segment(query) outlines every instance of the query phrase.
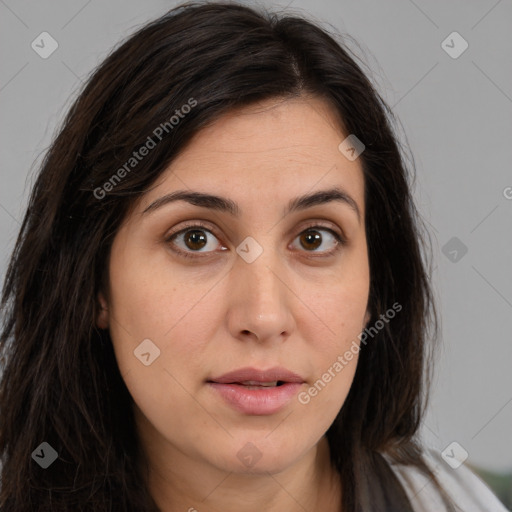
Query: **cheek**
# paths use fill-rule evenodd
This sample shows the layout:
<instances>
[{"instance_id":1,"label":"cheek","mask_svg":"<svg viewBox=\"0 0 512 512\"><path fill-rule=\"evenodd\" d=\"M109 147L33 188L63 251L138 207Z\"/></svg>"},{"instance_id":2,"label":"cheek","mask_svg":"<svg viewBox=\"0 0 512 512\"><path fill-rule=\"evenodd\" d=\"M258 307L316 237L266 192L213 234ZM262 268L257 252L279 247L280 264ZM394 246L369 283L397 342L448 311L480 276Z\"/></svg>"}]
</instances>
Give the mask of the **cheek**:
<instances>
[{"instance_id":1,"label":"cheek","mask_svg":"<svg viewBox=\"0 0 512 512\"><path fill-rule=\"evenodd\" d=\"M297 398L300 408L303 408L303 414L313 422L315 429L325 432L333 422L343 405L352 385L357 363L357 355L349 362L341 363L337 358L337 354L317 375L315 380L299 394ZM340 357L342 357L342 351Z\"/></svg>"},{"instance_id":2,"label":"cheek","mask_svg":"<svg viewBox=\"0 0 512 512\"><path fill-rule=\"evenodd\" d=\"M131 395L146 417L169 428L171 418L166 411L173 411L172 424L174 429L185 428L180 419L194 416L194 402L191 398L203 376L205 345L212 337L211 329L215 327L215 318L219 318L218 305L209 300L207 292L212 285L204 281L192 284L183 274L171 273L168 268L154 260L151 265L145 264L133 250L130 258L126 257L128 251L118 247L115 258L111 259L110 272L111 298L110 305L110 332L119 368Z\"/></svg>"},{"instance_id":3,"label":"cheek","mask_svg":"<svg viewBox=\"0 0 512 512\"><path fill-rule=\"evenodd\" d=\"M181 271L170 265L164 250L159 251L156 256L144 251L117 249L116 258L111 260L110 271L111 298L110 309L112 316L111 328L115 330L118 339L130 338L131 343L140 342L146 338L154 339L155 343L164 345L166 340L174 336L191 317L197 316L199 309L204 319L209 319L208 302L208 292L213 283L206 279ZM195 322L194 326L196 333L201 327L202 323Z\"/></svg>"},{"instance_id":4,"label":"cheek","mask_svg":"<svg viewBox=\"0 0 512 512\"><path fill-rule=\"evenodd\" d=\"M148 406L161 409L162 405L186 399L190 400L190 394L180 392L182 385L193 394L204 372L206 348L213 335L216 324L221 316L213 307L212 302L202 299L206 292L197 289L184 293L170 284L167 288L160 278L153 282L145 281L126 280L118 290L118 299L113 314L110 330L116 356L122 375L130 375L130 390L136 402L141 401L147 402ZM179 297L178 301L172 297Z\"/></svg>"},{"instance_id":5,"label":"cheek","mask_svg":"<svg viewBox=\"0 0 512 512\"><path fill-rule=\"evenodd\" d=\"M195 396L203 386L204 372L208 365L208 341L212 339L215 320L219 315L213 311L209 301L199 300L204 294L192 294L185 301L180 293L181 300L173 303L166 301L157 290L162 284L161 279L151 293L143 290L140 308L132 308L128 294L123 297L122 304L125 320L131 331L116 327L112 335L117 361L126 385L137 407L155 430L166 439L195 450L196 439L204 430L220 436L224 432L216 432L218 426L212 416ZM151 339L159 355L147 366L135 356L134 351L140 353L138 347L143 339Z\"/></svg>"},{"instance_id":6,"label":"cheek","mask_svg":"<svg viewBox=\"0 0 512 512\"><path fill-rule=\"evenodd\" d=\"M364 269L358 274L354 274L343 282L339 278L331 280L329 284L307 298L307 303L310 307L308 314L300 317L298 328L309 341L311 346L308 356L315 371L315 377L308 387L298 397L299 404L308 409L311 417L322 418L323 424L327 429L338 413L344 402L352 384L358 361L360 346L359 336L363 329L368 297L369 285L368 274Z\"/></svg>"},{"instance_id":7,"label":"cheek","mask_svg":"<svg viewBox=\"0 0 512 512\"><path fill-rule=\"evenodd\" d=\"M325 366L329 358L333 361L341 351L345 351L357 337L364 327L364 320L368 302L369 284L368 276L366 270L358 274L354 273L347 278L333 275L331 279L324 279L322 286L313 287L313 293L304 294L302 299L307 306L309 311L307 316L296 317L303 332L307 333L306 338L314 341Z\"/></svg>"},{"instance_id":8,"label":"cheek","mask_svg":"<svg viewBox=\"0 0 512 512\"><path fill-rule=\"evenodd\" d=\"M331 302L322 298L324 306L322 319L327 327L323 331L329 333L325 336L320 336L310 333L310 339L315 342L308 354L309 359L314 370L314 375L307 385L297 397L299 410L308 420L310 428L324 432L329 428L343 406L351 387L357 366L360 344L358 336L361 332L366 302L349 295L336 295ZM315 326L303 327L313 330Z\"/></svg>"}]
</instances>

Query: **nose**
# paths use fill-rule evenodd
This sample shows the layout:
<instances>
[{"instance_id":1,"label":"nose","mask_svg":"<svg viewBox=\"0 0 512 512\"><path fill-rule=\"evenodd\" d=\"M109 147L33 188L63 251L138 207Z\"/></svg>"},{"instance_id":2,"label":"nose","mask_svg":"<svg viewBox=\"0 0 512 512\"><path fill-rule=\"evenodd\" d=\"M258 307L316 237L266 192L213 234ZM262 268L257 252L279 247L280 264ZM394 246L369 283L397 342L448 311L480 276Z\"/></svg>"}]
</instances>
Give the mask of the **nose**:
<instances>
[{"instance_id":1,"label":"nose","mask_svg":"<svg viewBox=\"0 0 512 512\"><path fill-rule=\"evenodd\" d=\"M280 265L277 256L273 255L270 250L266 250L254 261L249 263L238 257L229 275L230 281L229 285L230 295L227 317L228 327L233 337L242 340L252 339L261 342L283 341L291 335L295 326L294 317L291 308L295 297L287 278L284 266Z\"/></svg>"}]
</instances>

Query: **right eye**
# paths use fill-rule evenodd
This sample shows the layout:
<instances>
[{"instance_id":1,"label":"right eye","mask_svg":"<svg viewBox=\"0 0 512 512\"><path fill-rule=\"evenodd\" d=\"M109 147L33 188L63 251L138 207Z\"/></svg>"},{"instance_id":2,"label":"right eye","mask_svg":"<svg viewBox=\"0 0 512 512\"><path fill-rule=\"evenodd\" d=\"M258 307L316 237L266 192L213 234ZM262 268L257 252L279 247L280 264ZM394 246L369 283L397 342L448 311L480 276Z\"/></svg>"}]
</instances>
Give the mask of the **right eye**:
<instances>
[{"instance_id":1,"label":"right eye","mask_svg":"<svg viewBox=\"0 0 512 512\"><path fill-rule=\"evenodd\" d=\"M210 229L199 223L190 225L167 237L166 242L175 247L172 249L179 254L188 257L196 257L193 253L210 253L215 251L215 247L219 245L222 246L217 238ZM226 248L220 249L225 250Z\"/></svg>"}]
</instances>

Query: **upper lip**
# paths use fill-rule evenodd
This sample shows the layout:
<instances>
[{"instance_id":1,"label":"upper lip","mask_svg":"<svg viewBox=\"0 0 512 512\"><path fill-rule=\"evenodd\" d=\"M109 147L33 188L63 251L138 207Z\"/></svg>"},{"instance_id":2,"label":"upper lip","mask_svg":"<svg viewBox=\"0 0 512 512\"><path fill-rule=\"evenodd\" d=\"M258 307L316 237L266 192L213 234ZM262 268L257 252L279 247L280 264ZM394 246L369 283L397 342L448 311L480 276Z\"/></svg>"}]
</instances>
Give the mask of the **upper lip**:
<instances>
[{"instance_id":1,"label":"upper lip","mask_svg":"<svg viewBox=\"0 0 512 512\"><path fill-rule=\"evenodd\" d=\"M299 375L281 367L276 367L266 370L260 370L248 367L244 367L224 374L218 377L209 379L209 382L222 383L222 384L237 383L248 381L260 382L262 383L280 381L294 383L303 383L304 379Z\"/></svg>"}]
</instances>

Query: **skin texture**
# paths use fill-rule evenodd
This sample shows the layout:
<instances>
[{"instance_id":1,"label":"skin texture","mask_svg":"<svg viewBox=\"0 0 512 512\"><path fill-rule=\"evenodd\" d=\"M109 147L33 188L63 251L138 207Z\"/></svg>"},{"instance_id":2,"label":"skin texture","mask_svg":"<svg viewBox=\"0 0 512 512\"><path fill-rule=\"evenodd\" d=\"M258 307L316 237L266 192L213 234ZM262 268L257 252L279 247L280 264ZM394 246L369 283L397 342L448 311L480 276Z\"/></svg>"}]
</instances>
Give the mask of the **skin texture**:
<instances>
[{"instance_id":1,"label":"skin texture","mask_svg":"<svg viewBox=\"0 0 512 512\"><path fill-rule=\"evenodd\" d=\"M119 367L134 401L137 427L150 467L148 483L160 510L237 511L340 510L341 484L330 464L325 434L343 404L351 386L357 362L357 354L309 403L303 404L295 397L277 413L263 416L243 414L230 407L205 381L240 367L267 369L280 365L304 377L306 391L348 350L368 321L369 266L364 221L364 177L359 159L350 162L337 148L346 135L328 105L319 97L268 101L227 114L200 132L132 209L114 239L110 257L108 290L98 296L103 308L97 325L110 330ZM191 190L223 196L239 204L240 218L178 200L143 215L143 210L155 200L175 190ZM346 203L333 201L283 216L284 209L292 198L336 186L343 189L358 204L360 219ZM194 245L189 233L168 242L168 236L186 227L184 221L202 221L208 225L206 246ZM264 249L262 255L248 264L235 250L248 235ZM133 353L143 339L151 339L161 354L147 367ZM251 467L245 466L236 454L249 443L255 445L262 457ZM339 232L348 242L330 256L324 256L337 245L327 229ZM314 232L321 235L321 243L304 240L304 230L319 223ZM193 253L197 258L182 257L172 247Z\"/></svg>"}]
</instances>

